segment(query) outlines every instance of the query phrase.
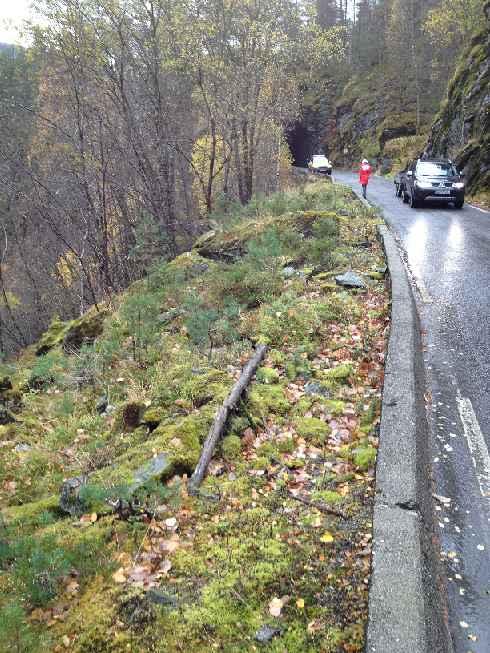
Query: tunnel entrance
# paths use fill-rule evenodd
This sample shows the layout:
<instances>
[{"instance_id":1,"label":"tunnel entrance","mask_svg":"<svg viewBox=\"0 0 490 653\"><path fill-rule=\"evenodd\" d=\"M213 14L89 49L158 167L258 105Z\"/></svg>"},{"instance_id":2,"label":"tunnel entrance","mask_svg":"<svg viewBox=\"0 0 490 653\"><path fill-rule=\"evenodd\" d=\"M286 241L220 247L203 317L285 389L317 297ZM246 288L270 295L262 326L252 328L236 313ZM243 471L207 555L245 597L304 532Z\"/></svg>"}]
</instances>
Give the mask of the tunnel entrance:
<instances>
[{"instance_id":1,"label":"tunnel entrance","mask_svg":"<svg viewBox=\"0 0 490 653\"><path fill-rule=\"evenodd\" d=\"M307 129L302 122L296 122L289 130L286 135L287 140L293 159L293 165L301 167L306 167L309 160L314 152L314 141L316 140L313 134Z\"/></svg>"}]
</instances>

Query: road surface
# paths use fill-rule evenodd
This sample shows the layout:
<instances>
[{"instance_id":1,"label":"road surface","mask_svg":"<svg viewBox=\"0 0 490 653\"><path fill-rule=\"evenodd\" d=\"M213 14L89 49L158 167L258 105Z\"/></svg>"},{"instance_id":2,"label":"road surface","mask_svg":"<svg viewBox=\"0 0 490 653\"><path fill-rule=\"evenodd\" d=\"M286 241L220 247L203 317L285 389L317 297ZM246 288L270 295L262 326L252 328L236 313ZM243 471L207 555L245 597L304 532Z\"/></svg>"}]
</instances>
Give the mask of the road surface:
<instances>
[{"instance_id":1,"label":"road surface","mask_svg":"<svg viewBox=\"0 0 490 653\"><path fill-rule=\"evenodd\" d=\"M381 209L388 224L399 242L415 292L422 323L426 350L424 354L429 392L432 459L437 498L435 503L436 517L440 535L441 553L447 575L450 629L456 653L490 653L490 304L490 214L466 204L462 210L440 204L428 204L418 209L412 209L395 197L393 182L374 176L368 186L368 200ZM360 191L356 175L346 172L336 172L335 181L347 184Z\"/></svg>"}]
</instances>

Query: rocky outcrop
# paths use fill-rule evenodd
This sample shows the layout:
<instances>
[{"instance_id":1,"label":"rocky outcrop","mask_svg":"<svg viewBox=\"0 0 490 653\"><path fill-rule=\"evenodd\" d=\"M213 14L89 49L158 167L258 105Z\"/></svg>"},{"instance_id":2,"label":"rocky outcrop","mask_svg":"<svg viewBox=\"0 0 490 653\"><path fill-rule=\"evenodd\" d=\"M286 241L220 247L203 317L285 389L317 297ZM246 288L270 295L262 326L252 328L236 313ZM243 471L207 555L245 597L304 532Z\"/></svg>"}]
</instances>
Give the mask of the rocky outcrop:
<instances>
[{"instance_id":1,"label":"rocky outcrop","mask_svg":"<svg viewBox=\"0 0 490 653\"><path fill-rule=\"evenodd\" d=\"M474 38L462 56L455 74L449 86L447 97L432 127L426 151L429 156L447 156L454 160L459 169L465 170L468 188L471 192L490 191L490 0L485 3L486 25Z\"/></svg>"},{"instance_id":2,"label":"rocky outcrop","mask_svg":"<svg viewBox=\"0 0 490 653\"><path fill-rule=\"evenodd\" d=\"M354 77L346 86L336 106L336 123L335 136L331 144L331 155L337 165L351 166L365 156L384 173L391 170L393 154L397 159L402 153L407 159L407 152L398 152L411 146L411 142L399 144L401 139L417 139L417 122L414 102L409 102L400 110L393 109L395 105L392 95L392 81L384 78L382 69L377 69L363 77ZM427 130L432 121L433 114L423 112L420 116L419 133ZM423 148L426 139L422 139L422 144L418 152ZM389 148L391 153L386 156Z\"/></svg>"},{"instance_id":3,"label":"rocky outcrop","mask_svg":"<svg viewBox=\"0 0 490 653\"><path fill-rule=\"evenodd\" d=\"M93 307L79 318L65 322L61 321L57 316L54 317L48 329L41 337L36 346L36 355L41 356L57 346L62 346L64 350L68 353L78 350L84 344L92 344L97 337L102 334L104 318L109 314L108 307L99 305L98 307Z\"/></svg>"}]
</instances>

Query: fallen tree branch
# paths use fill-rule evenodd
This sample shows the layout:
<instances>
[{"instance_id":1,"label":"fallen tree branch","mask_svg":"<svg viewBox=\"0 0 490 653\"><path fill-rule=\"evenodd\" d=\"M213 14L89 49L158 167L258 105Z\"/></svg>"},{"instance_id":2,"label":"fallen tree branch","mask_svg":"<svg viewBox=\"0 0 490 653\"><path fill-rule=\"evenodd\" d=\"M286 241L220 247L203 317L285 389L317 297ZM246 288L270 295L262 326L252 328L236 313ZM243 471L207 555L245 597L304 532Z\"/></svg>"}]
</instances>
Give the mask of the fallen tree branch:
<instances>
[{"instance_id":1,"label":"fallen tree branch","mask_svg":"<svg viewBox=\"0 0 490 653\"><path fill-rule=\"evenodd\" d=\"M332 514L332 515L340 517L344 519L348 519L348 516L344 513L338 510L329 507L322 504L317 503L305 498L298 495L295 495L288 491L289 498L293 499L308 506L317 510L323 513Z\"/></svg>"},{"instance_id":2,"label":"fallen tree branch","mask_svg":"<svg viewBox=\"0 0 490 653\"><path fill-rule=\"evenodd\" d=\"M263 359L267 351L267 345L259 345L256 349L255 353L245 366L238 380L225 400L216 415L205 442L203 446L199 461L193 473L189 482L189 489L190 493L195 494L203 479L217 444L224 432L227 420L231 411L234 410L243 393L248 386L257 368Z\"/></svg>"}]
</instances>

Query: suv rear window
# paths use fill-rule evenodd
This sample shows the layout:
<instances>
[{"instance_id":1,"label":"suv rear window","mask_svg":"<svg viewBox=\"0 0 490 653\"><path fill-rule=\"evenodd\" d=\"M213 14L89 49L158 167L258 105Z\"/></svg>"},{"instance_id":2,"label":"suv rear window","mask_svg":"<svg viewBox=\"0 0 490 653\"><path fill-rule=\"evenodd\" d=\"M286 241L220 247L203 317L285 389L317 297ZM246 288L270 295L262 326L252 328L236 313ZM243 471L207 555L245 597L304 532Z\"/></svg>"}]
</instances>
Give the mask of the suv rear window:
<instances>
[{"instance_id":1,"label":"suv rear window","mask_svg":"<svg viewBox=\"0 0 490 653\"><path fill-rule=\"evenodd\" d=\"M452 164L443 162L439 163L431 162L419 162L416 167L416 171L418 174L430 176L452 176L457 174Z\"/></svg>"}]
</instances>

